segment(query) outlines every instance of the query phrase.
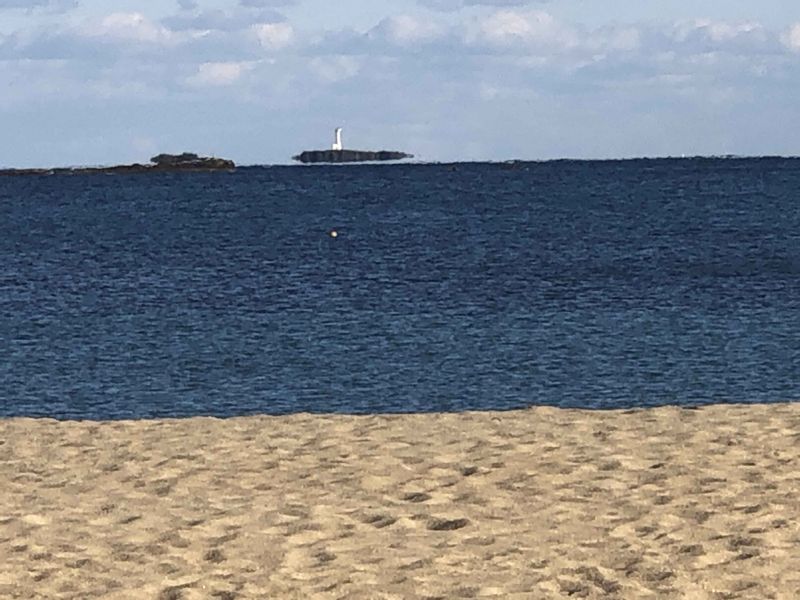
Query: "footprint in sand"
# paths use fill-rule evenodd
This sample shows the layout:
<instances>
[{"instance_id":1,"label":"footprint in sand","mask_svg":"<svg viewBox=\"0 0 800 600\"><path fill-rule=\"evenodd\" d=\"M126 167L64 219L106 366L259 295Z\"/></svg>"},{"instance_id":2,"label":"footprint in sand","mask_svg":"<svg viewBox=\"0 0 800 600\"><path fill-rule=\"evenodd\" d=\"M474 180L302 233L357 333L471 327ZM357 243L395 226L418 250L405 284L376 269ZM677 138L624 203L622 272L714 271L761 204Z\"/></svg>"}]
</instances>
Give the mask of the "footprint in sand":
<instances>
[{"instance_id":1,"label":"footprint in sand","mask_svg":"<svg viewBox=\"0 0 800 600\"><path fill-rule=\"evenodd\" d=\"M431 499L430 495L426 493L417 492L414 492L406 494L401 498L405 501L415 503L421 503Z\"/></svg>"},{"instance_id":2,"label":"footprint in sand","mask_svg":"<svg viewBox=\"0 0 800 600\"><path fill-rule=\"evenodd\" d=\"M217 564L225 561L226 558L222 551L216 548L214 548L207 551L204 555L204 560L211 563Z\"/></svg>"},{"instance_id":3,"label":"footprint in sand","mask_svg":"<svg viewBox=\"0 0 800 600\"><path fill-rule=\"evenodd\" d=\"M363 523L372 525L377 528L380 529L387 527L395 523L397 520L396 518L389 515L383 514L375 514L371 515L366 515L361 518L361 520Z\"/></svg>"}]
</instances>

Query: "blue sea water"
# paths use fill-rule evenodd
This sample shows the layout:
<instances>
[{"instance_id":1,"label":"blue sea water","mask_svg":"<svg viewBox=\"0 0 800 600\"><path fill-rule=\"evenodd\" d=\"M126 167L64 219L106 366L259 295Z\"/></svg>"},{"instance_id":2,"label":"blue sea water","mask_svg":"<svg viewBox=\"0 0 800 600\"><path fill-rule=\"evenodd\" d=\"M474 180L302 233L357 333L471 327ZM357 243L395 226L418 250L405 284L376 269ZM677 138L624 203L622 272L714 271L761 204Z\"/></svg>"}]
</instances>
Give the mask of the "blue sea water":
<instances>
[{"instance_id":1,"label":"blue sea water","mask_svg":"<svg viewBox=\"0 0 800 600\"><path fill-rule=\"evenodd\" d=\"M361 413L506 409L536 405L603 408L722 402L770 402L800 399L800 160L775 158L547 162L503 164L325 166L248 168L229 174L78 175L0 178L0 415L106 419L201 415L279 414L302 411Z\"/></svg>"}]
</instances>

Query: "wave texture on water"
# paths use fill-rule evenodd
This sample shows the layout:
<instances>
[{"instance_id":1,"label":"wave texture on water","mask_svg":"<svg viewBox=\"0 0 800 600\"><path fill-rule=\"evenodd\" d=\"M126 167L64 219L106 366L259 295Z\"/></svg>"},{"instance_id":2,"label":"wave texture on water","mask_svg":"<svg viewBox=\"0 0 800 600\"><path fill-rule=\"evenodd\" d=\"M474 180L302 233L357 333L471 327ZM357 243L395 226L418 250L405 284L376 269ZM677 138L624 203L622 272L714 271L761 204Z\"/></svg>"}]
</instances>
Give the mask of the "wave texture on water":
<instances>
[{"instance_id":1,"label":"wave texture on water","mask_svg":"<svg viewBox=\"0 0 800 600\"><path fill-rule=\"evenodd\" d=\"M414 412L517 408L534 404L597 408L800 399L800 160L776 158L491 164L249 168L232 173L6 178L0 181L0 414L100 419L297 412Z\"/></svg>"}]
</instances>

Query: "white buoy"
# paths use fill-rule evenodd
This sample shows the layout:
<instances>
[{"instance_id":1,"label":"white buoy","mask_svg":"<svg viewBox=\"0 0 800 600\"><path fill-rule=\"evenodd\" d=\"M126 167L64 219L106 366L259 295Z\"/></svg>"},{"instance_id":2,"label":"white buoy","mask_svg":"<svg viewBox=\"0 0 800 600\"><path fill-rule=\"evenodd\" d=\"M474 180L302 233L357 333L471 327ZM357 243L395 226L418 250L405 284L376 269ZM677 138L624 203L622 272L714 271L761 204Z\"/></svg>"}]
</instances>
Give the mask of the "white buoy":
<instances>
[{"instance_id":1,"label":"white buoy","mask_svg":"<svg viewBox=\"0 0 800 600\"><path fill-rule=\"evenodd\" d=\"M332 150L336 151L340 151L343 149L342 140L342 128L335 128L335 140L332 146Z\"/></svg>"},{"instance_id":2,"label":"white buoy","mask_svg":"<svg viewBox=\"0 0 800 600\"><path fill-rule=\"evenodd\" d=\"M333 238L337 238L338 237L338 233L336 230L332 230L329 235Z\"/></svg>"}]
</instances>

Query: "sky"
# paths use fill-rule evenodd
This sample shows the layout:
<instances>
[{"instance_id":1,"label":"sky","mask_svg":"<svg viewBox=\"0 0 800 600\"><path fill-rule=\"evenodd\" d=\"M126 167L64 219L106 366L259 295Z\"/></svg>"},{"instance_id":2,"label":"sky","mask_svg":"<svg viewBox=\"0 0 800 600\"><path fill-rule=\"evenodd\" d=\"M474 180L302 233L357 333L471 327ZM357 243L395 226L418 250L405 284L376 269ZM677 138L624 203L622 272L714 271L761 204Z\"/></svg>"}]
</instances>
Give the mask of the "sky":
<instances>
[{"instance_id":1,"label":"sky","mask_svg":"<svg viewBox=\"0 0 800 600\"><path fill-rule=\"evenodd\" d=\"M335 127L342 126L345 148L412 152L421 161L448 161L701 155L800 155L800 3L796 0L606 0L149 0L0 0L0 167L100 165L147 161L155 153L189 151L233 159L239 164L284 164L302 150L329 148Z\"/></svg>"}]
</instances>

